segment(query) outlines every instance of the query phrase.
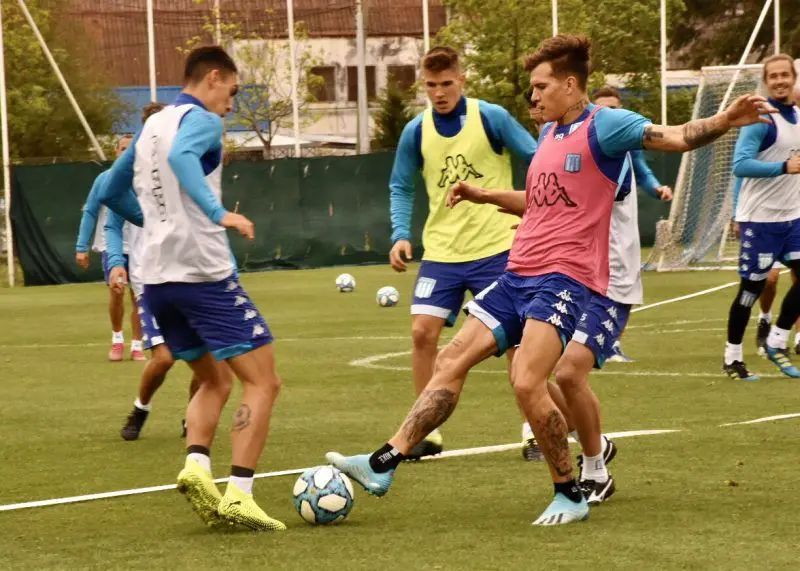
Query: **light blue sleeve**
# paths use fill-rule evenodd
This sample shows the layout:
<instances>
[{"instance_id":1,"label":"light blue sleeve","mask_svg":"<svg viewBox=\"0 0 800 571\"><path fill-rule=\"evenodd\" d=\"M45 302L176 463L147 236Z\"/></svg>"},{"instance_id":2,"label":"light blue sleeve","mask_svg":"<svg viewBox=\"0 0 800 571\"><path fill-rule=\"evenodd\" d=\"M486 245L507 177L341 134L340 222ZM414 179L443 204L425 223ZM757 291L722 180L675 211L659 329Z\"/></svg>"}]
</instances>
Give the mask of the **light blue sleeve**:
<instances>
[{"instance_id":1,"label":"light blue sleeve","mask_svg":"<svg viewBox=\"0 0 800 571\"><path fill-rule=\"evenodd\" d=\"M597 135L597 140L601 150L607 157L620 158L628 152L643 149L644 130L653 122L639 114L625 109L602 108L595 113L594 123Z\"/></svg>"},{"instance_id":2,"label":"light blue sleeve","mask_svg":"<svg viewBox=\"0 0 800 571\"><path fill-rule=\"evenodd\" d=\"M757 123L741 128L738 137L734 153L734 166L733 173L736 177L759 178L766 178L775 177L785 174L785 162L769 162L761 161L755 158L759 151L769 128L766 123Z\"/></svg>"},{"instance_id":3,"label":"light blue sleeve","mask_svg":"<svg viewBox=\"0 0 800 571\"><path fill-rule=\"evenodd\" d=\"M109 268L120 266L124 267L125 263L123 244L124 243L123 230L125 221L120 215L109 210L103 230L106 243L107 264Z\"/></svg>"},{"instance_id":4,"label":"light blue sleeve","mask_svg":"<svg viewBox=\"0 0 800 571\"><path fill-rule=\"evenodd\" d=\"M647 194L655 198L660 198L656 189L662 186L648 165L642 151L631 151L633 165L634 175L636 179L637 186L643 190Z\"/></svg>"},{"instance_id":5,"label":"light blue sleeve","mask_svg":"<svg viewBox=\"0 0 800 571\"><path fill-rule=\"evenodd\" d=\"M76 246L76 252L88 252L89 248L89 242L92 237L102 205L98 199L99 191L105 180L108 176L108 171L103 171L94 181L85 203L82 209L82 214Z\"/></svg>"},{"instance_id":6,"label":"light blue sleeve","mask_svg":"<svg viewBox=\"0 0 800 571\"><path fill-rule=\"evenodd\" d=\"M744 179L737 177L734 184L733 191L733 201L732 214L732 218L735 219L736 212L740 193L741 187Z\"/></svg>"},{"instance_id":7,"label":"light blue sleeve","mask_svg":"<svg viewBox=\"0 0 800 571\"><path fill-rule=\"evenodd\" d=\"M139 202L132 187L133 179L135 155L135 147L141 132L138 132L129 147L114 163L109 171L109 175L105 183L99 188L98 200L112 211L116 212L132 223L141 227L143 223L143 216Z\"/></svg>"},{"instance_id":8,"label":"light blue sleeve","mask_svg":"<svg viewBox=\"0 0 800 571\"><path fill-rule=\"evenodd\" d=\"M421 114L404 126L396 153L390 181L390 214L392 229L391 242L395 243L399 240L411 240L411 227L415 189L415 178L422 165L420 161L420 150L417 142L416 131L420 128L422 116Z\"/></svg>"},{"instance_id":9,"label":"light blue sleeve","mask_svg":"<svg viewBox=\"0 0 800 571\"><path fill-rule=\"evenodd\" d=\"M206 215L217 225L227 212L208 185L201 161L202 156L219 145L223 132L223 123L220 117L200 109L193 109L184 116L173 143L168 157L168 161L181 186Z\"/></svg>"},{"instance_id":10,"label":"light blue sleeve","mask_svg":"<svg viewBox=\"0 0 800 571\"><path fill-rule=\"evenodd\" d=\"M498 105L485 102L481 100L479 104L479 108L491 125L492 129L509 151L528 165L531 161L537 148L537 143L531 134L504 108Z\"/></svg>"}]
</instances>

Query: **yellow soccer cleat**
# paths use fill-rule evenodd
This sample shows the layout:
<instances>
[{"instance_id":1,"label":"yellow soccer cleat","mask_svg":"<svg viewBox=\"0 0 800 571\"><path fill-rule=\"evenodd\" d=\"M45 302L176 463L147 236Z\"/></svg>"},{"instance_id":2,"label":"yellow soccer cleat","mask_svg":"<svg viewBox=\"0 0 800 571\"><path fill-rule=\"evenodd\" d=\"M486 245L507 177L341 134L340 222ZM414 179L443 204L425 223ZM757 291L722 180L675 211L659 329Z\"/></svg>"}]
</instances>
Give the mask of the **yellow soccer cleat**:
<instances>
[{"instance_id":1,"label":"yellow soccer cleat","mask_svg":"<svg viewBox=\"0 0 800 571\"><path fill-rule=\"evenodd\" d=\"M285 531L287 527L283 523L268 516L254 501L252 494L247 494L241 490L234 484L229 483L225 494L218 508L219 517L225 522L231 525L241 525L255 531Z\"/></svg>"},{"instance_id":2,"label":"yellow soccer cleat","mask_svg":"<svg viewBox=\"0 0 800 571\"><path fill-rule=\"evenodd\" d=\"M216 485L210 472L191 459L187 459L185 467L178 476L177 488L180 493L184 494L194 510L207 526L213 526L223 522L217 513L222 497Z\"/></svg>"}]
</instances>

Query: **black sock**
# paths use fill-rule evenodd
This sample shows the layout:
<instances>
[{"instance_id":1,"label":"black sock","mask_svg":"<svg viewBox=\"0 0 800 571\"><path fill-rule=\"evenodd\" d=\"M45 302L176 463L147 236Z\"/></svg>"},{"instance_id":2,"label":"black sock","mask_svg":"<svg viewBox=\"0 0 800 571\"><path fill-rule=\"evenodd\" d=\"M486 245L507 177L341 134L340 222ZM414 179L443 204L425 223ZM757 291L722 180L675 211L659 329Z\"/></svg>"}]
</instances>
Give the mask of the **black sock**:
<instances>
[{"instance_id":1,"label":"black sock","mask_svg":"<svg viewBox=\"0 0 800 571\"><path fill-rule=\"evenodd\" d=\"M554 483L555 493L561 493L575 503L579 503L583 500L583 495L577 484L575 478L569 481L561 483Z\"/></svg>"},{"instance_id":2,"label":"black sock","mask_svg":"<svg viewBox=\"0 0 800 571\"><path fill-rule=\"evenodd\" d=\"M370 456L369 461L370 466L375 472L384 473L396 468L401 463L405 457L401 453L388 443L377 450Z\"/></svg>"},{"instance_id":3,"label":"black sock","mask_svg":"<svg viewBox=\"0 0 800 571\"><path fill-rule=\"evenodd\" d=\"M210 457L210 449L206 447L199 445L191 445L187 447L187 455L194 453L202 454Z\"/></svg>"},{"instance_id":4,"label":"black sock","mask_svg":"<svg viewBox=\"0 0 800 571\"><path fill-rule=\"evenodd\" d=\"M231 470L231 476L245 478L251 478L254 476L255 470L239 466L232 465Z\"/></svg>"}]
</instances>

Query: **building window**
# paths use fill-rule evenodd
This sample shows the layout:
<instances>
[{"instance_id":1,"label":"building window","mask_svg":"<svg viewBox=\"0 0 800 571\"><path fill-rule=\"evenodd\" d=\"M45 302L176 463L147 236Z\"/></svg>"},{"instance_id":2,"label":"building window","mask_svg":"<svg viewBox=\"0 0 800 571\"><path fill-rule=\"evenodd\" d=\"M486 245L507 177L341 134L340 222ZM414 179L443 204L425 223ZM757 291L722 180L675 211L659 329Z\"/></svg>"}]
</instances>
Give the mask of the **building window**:
<instances>
[{"instance_id":1,"label":"building window","mask_svg":"<svg viewBox=\"0 0 800 571\"><path fill-rule=\"evenodd\" d=\"M348 102L356 102L357 100L358 83L357 78L357 66L348 66L347 70L348 74ZM375 66L366 66L367 96L368 100L374 100L376 97L376 70Z\"/></svg>"},{"instance_id":2,"label":"building window","mask_svg":"<svg viewBox=\"0 0 800 571\"><path fill-rule=\"evenodd\" d=\"M321 78L322 82L312 88L311 93L315 98L317 102L333 102L336 100L335 87L335 68L330 65L325 67L312 67L311 74Z\"/></svg>"},{"instance_id":3,"label":"building window","mask_svg":"<svg viewBox=\"0 0 800 571\"><path fill-rule=\"evenodd\" d=\"M387 83L390 82L396 88L401 91L406 92L411 91L416 82L416 68L412 65L389 65L387 68Z\"/></svg>"}]
</instances>

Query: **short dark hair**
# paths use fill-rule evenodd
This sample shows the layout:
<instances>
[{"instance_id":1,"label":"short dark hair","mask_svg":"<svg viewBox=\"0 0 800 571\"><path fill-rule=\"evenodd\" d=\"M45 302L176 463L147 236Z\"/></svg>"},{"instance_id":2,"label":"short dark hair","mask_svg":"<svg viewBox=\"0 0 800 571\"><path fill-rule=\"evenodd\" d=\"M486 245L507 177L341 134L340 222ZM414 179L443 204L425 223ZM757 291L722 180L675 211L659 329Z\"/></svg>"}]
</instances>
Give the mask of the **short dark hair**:
<instances>
[{"instance_id":1,"label":"short dark hair","mask_svg":"<svg viewBox=\"0 0 800 571\"><path fill-rule=\"evenodd\" d=\"M763 66L762 80L766 83L767 73L767 66L771 63L779 61L786 61L789 63L792 70L793 77L796 79L797 77L797 72L794 65L794 59L788 54L784 53L780 53L769 57L764 61Z\"/></svg>"},{"instance_id":2,"label":"short dark hair","mask_svg":"<svg viewBox=\"0 0 800 571\"><path fill-rule=\"evenodd\" d=\"M215 69L226 74L239 72L233 60L221 46L205 46L194 49L190 52L185 61L184 76L183 80L185 85L197 83L203 79L208 73Z\"/></svg>"},{"instance_id":3,"label":"short dark hair","mask_svg":"<svg viewBox=\"0 0 800 571\"><path fill-rule=\"evenodd\" d=\"M591 97L592 101L602 97L613 97L617 99L621 102L622 100L621 96L619 92L616 88L612 86L606 85L594 91Z\"/></svg>"},{"instance_id":4,"label":"short dark hair","mask_svg":"<svg viewBox=\"0 0 800 571\"><path fill-rule=\"evenodd\" d=\"M525 70L530 72L541 64L548 62L552 65L553 74L561 78L571 75L575 76L581 89L585 89L591 69L591 42L588 37L581 35L558 34L541 42L535 53L527 56L525 60Z\"/></svg>"},{"instance_id":5,"label":"short dark hair","mask_svg":"<svg viewBox=\"0 0 800 571\"><path fill-rule=\"evenodd\" d=\"M459 69L460 65L458 53L452 48L445 46L437 46L430 49L423 58L422 62L422 66L424 70L436 73L452 69Z\"/></svg>"},{"instance_id":6,"label":"short dark hair","mask_svg":"<svg viewBox=\"0 0 800 571\"><path fill-rule=\"evenodd\" d=\"M165 108L166 106L165 104L158 102L151 102L144 106L142 110L142 122L144 123L151 116Z\"/></svg>"}]
</instances>

